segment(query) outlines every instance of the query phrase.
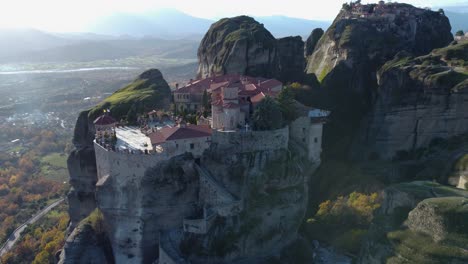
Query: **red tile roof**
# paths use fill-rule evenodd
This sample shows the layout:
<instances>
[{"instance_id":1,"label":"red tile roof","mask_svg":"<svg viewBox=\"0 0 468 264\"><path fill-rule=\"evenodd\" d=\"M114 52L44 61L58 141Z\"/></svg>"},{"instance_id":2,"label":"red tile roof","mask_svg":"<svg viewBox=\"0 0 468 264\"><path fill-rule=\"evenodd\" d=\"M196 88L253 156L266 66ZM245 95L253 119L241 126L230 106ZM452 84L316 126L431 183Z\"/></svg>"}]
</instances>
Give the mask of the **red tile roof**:
<instances>
[{"instance_id":1,"label":"red tile roof","mask_svg":"<svg viewBox=\"0 0 468 264\"><path fill-rule=\"evenodd\" d=\"M223 108L233 109L234 108L238 108L239 106L238 104L230 102L231 103L227 103L223 104Z\"/></svg>"},{"instance_id":2,"label":"red tile roof","mask_svg":"<svg viewBox=\"0 0 468 264\"><path fill-rule=\"evenodd\" d=\"M268 91L274 88L280 86L281 88L282 84L280 81L279 81L275 79L270 79L265 81L264 81L260 83L260 89L264 91Z\"/></svg>"},{"instance_id":3,"label":"red tile roof","mask_svg":"<svg viewBox=\"0 0 468 264\"><path fill-rule=\"evenodd\" d=\"M159 130L149 134L148 136L150 139L153 145L162 143L168 141L174 140L194 138L203 137L207 137L211 136L212 132L211 128L207 125L188 125L184 126L164 127Z\"/></svg>"},{"instance_id":4,"label":"red tile roof","mask_svg":"<svg viewBox=\"0 0 468 264\"><path fill-rule=\"evenodd\" d=\"M258 103L265 98L265 94L262 92L258 94L251 98L251 102L254 104Z\"/></svg>"},{"instance_id":5,"label":"red tile roof","mask_svg":"<svg viewBox=\"0 0 468 264\"><path fill-rule=\"evenodd\" d=\"M110 125L116 123L116 120L110 116L108 115L102 115L100 116L93 121L94 125L99 125L103 126L106 125Z\"/></svg>"}]
</instances>

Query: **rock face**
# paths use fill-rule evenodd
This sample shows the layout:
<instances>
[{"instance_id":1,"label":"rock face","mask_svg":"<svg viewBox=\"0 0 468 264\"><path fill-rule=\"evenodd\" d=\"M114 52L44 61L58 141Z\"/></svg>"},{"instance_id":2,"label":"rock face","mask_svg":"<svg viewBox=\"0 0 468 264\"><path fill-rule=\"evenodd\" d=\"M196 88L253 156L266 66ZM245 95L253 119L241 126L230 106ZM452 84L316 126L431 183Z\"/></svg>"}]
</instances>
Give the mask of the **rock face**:
<instances>
[{"instance_id":1,"label":"rock face","mask_svg":"<svg viewBox=\"0 0 468 264\"><path fill-rule=\"evenodd\" d=\"M263 25L259 23L252 18L244 16L222 19L212 25L202 40L198 52L199 65L198 74L198 78L203 78L208 76L235 73L253 76L273 77L277 72L278 61L276 47L276 40L269 31L265 29Z\"/></svg>"},{"instance_id":2,"label":"rock face","mask_svg":"<svg viewBox=\"0 0 468 264\"><path fill-rule=\"evenodd\" d=\"M379 67L401 50L406 50L417 55L426 54L435 48L443 47L452 41L453 37L450 32L451 28L447 17L441 13L416 8L405 4L389 3L385 5L388 10L385 16L372 15L367 18L362 18L344 9L339 14L331 26L317 44L313 53L308 59L307 73L314 73L321 81L339 65L343 65L347 68L341 78L349 78L348 89L364 94L374 87L376 82L375 75ZM368 8L374 9L376 5L367 5Z\"/></svg>"},{"instance_id":3,"label":"rock face","mask_svg":"<svg viewBox=\"0 0 468 264\"><path fill-rule=\"evenodd\" d=\"M98 182L96 193L98 207L104 215L107 233L109 237L116 263L152 263L158 256L159 235L160 231L180 227L184 218L195 212L199 186L196 174L193 168L194 160L192 156L178 156L161 164L148 168L144 174L138 173L138 168L132 166L129 162L128 166L133 173L122 171L114 171L109 175ZM115 161L123 163L125 159ZM104 161L98 157L99 162Z\"/></svg>"},{"instance_id":4,"label":"rock face","mask_svg":"<svg viewBox=\"0 0 468 264\"><path fill-rule=\"evenodd\" d=\"M75 264L80 263L85 264L101 264L114 263L113 256L109 251L107 241L103 241L103 238L99 236L95 230L88 224L83 224L74 229L67 239L64 247L62 250L58 264Z\"/></svg>"},{"instance_id":5,"label":"rock face","mask_svg":"<svg viewBox=\"0 0 468 264\"><path fill-rule=\"evenodd\" d=\"M392 158L400 152L413 151L427 146L436 139L444 139L467 133L468 129L468 103L468 67L462 62L466 60L462 54L468 54L468 43L461 43L442 49L433 51L430 55L414 58L402 54L383 66L378 76L379 82L375 103L370 112L362 122L362 128L359 133L360 138L356 146L356 155L367 157L371 155L386 159Z\"/></svg>"},{"instance_id":6,"label":"rock face","mask_svg":"<svg viewBox=\"0 0 468 264\"><path fill-rule=\"evenodd\" d=\"M97 181L96 166L96 161L94 155L94 147L92 142L94 137L94 129L91 122L88 119L88 115L89 111L83 111L79 116L75 128L73 142L75 149L73 150L68 158L67 162L70 178L71 189L68 195L69 209L69 214L72 228L83 219L89 215L96 207L96 203L94 194L95 190L95 185Z\"/></svg>"},{"instance_id":7,"label":"rock face","mask_svg":"<svg viewBox=\"0 0 468 264\"><path fill-rule=\"evenodd\" d=\"M203 166L210 172L214 179L236 198L242 201L243 208L239 215L218 218L208 234L204 236L190 235L185 235L182 244L186 245L183 252L192 263L229 263L241 260L247 263L257 263L269 256L275 255L285 246L297 238L297 231L305 214L308 196L307 179L302 172L315 169L302 163L302 159L291 152L293 156L289 158L285 149L257 151L253 152L243 151L235 141L231 139L231 145L212 145L202 160Z\"/></svg>"},{"instance_id":8,"label":"rock face","mask_svg":"<svg viewBox=\"0 0 468 264\"><path fill-rule=\"evenodd\" d=\"M358 262L364 264L384 263L388 260L392 263L400 263L404 260L424 263L436 260L440 263L462 263L468 259L468 254L465 253L468 240L465 227L466 217L466 200L468 196L468 192L430 182L419 182L403 183L391 186L385 189L381 208L377 212L363 244L359 257ZM429 248L437 248L441 246L438 242L433 240L432 236L440 238L449 232L459 233L460 239L458 243L451 243L441 255L437 256L425 253L424 249L418 247L425 245ZM431 235L425 236L418 235L419 230ZM411 243L407 238L415 239L416 243ZM453 250L451 254L446 254L449 248ZM405 247L409 249L404 251Z\"/></svg>"},{"instance_id":9,"label":"rock face","mask_svg":"<svg viewBox=\"0 0 468 264\"><path fill-rule=\"evenodd\" d=\"M170 98L170 92L169 87L158 70L149 70L140 75L132 84L118 91L112 96L105 101L91 110L81 112L76 122L73 139L74 149L68 158L67 163L70 176L71 189L68 195L69 209L69 213L71 222L69 230L73 230L78 224L81 221L97 208L96 193L96 184L98 181L95 154L93 142L95 131L93 123L94 115L102 113L102 109L111 108L111 111L115 110L113 114L119 118L128 113L128 109L125 111L120 111L121 107L127 107L131 110L133 105L143 102L143 106L147 105L160 106L163 108L169 104ZM119 100L115 100L115 95L126 92L128 96ZM144 98L137 96L140 92L152 95ZM133 108L135 113L145 110L144 108ZM133 97L131 92L136 90L135 95ZM78 231L76 231L74 236L79 236Z\"/></svg>"},{"instance_id":10,"label":"rock face","mask_svg":"<svg viewBox=\"0 0 468 264\"><path fill-rule=\"evenodd\" d=\"M111 110L112 116L119 120L123 118L130 121L136 121L137 114L153 110L154 108L163 109L169 109L171 95L171 91L169 86L158 69L150 69L143 73L131 83L127 86L122 88L104 100L99 104L89 111L89 115L92 119L102 114L103 110Z\"/></svg>"},{"instance_id":11,"label":"rock face","mask_svg":"<svg viewBox=\"0 0 468 264\"><path fill-rule=\"evenodd\" d=\"M303 42L299 37L282 39L278 42L264 26L256 21L252 18L245 16L230 18L224 18L213 24L202 40L198 52L199 66L197 76L199 78L204 78L208 76L227 74L239 74L253 76L259 76L267 78L277 78L283 81L290 81L302 74L304 61L303 54Z\"/></svg>"},{"instance_id":12,"label":"rock face","mask_svg":"<svg viewBox=\"0 0 468 264\"><path fill-rule=\"evenodd\" d=\"M311 55L312 55L318 42L323 35L324 33L323 29L319 28L317 28L313 30L310 35L307 39L305 43L304 52L304 57L306 58Z\"/></svg>"},{"instance_id":13,"label":"rock face","mask_svg":"<svg viewBox=\"0 0 468 264\"><path fill-rule=\"evenodd\" d=\"M450 233L454 233L462 235L467 235L468 231L464 225L468 219L468 199L463 197L448 197L444 198L433 198L427 199L419 203L416 208L409 213L406 223L411 231L426 233L432 237L434 241L440 241L447 238Z\"/></svg>"},{"instance_id":14,"label":"rock face","mask_svg":"<svg viewBox=\"0 0 468 264\"><path fill-rule=\"evenodd\" d=\"M277 78L280 80L288 82L291 81L299 81L303 79L303 72L305 65L305 59L302 53L304 47L304 43L299 35L295 37L288 37L282 38L277 40L277 46L279 61L279 74Z\"/></svg>"},{"instance_id":15,"label":"rock face","mask_svg":"<svg viewBox=\"0 0 468 264\"><path fill-rule=\"evenodd\" d=\"M94 130L90 111L85 111L78 117L74 141L76 149L69 158L69 167L73 189L70 193L70 213L74 229L67 241L61 255L60 263L152 263L160 259L163 263L167 260L187 260L193 263L228 263L241 260L246 263L255 263L274 255L297 238L297 232L305 215L308 198L308 174L303 172L313 170L319 165L307 159L309 150L297 143L303 137L304 130L300 129L300 135L286 127L272 131L254 131L238 133L213 132L211 147L196 159L189 153L173 157L111 151L93 143ZM128 116L128 112L137 102L121 97L122 93L130 94L132 100L141 100L141 93L146 94L161 82L160 75L153 71L144 73L132 84L118 91L106 100L115 108L111 112ZM100 233L93 232L86 224L95 218L95 211L102 212L102 229ZM302 50L299 38L281 40L286 50L292 45L296 50ZM116 98L124 100L121 104L114 104ZM154 104L164 102L164 98L158 98ZM102 238L107 239L105 244L101 246ZM148 80L157 84L148 86ZM89 239L91 245L82 242ZM306 118L305 126L311 122ZM109 251L112 255L112 260L108 257Z\"/></svg>"}]
</instances>

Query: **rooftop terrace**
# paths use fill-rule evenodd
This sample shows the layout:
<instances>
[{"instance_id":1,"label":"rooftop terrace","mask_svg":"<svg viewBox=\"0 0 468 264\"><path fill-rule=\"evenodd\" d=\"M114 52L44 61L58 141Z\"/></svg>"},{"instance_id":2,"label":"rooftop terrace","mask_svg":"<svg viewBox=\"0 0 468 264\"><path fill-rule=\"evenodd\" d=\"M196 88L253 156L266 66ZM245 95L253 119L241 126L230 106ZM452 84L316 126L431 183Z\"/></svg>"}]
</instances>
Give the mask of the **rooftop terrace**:
<instances>
[{"instance_id":1,"label":"rooftop terrace","mask_svg":"<svg viewBox=\"0 0 468 264\"><path fill-rule=\"evenodd\" d=\"M150 138L145 135L145 134L141 132L140 128L136 127L116 127L116 134L117 138L116 147L117 150L135 150L133 151L139 150L144 151L146 150L151 151L152 149Z\"/></svg>"}]
</instances>

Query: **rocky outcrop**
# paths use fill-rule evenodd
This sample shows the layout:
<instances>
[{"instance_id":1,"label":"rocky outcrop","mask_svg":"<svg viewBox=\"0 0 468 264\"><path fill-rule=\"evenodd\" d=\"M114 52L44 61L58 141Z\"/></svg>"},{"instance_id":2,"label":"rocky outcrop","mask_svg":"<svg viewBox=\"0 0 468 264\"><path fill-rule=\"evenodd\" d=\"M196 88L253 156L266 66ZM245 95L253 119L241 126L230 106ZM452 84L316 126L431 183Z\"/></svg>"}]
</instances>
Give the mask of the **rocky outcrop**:
<instances>
[{"instance_id":1,"label":"rocky outcrop","mask_svg":"<svg viewBox=\"0 0 468 264\"><path fill-rule=\"evenodd\" d=\"M277 254L283 247L297 239L297 231L305 214L308 196L307 179L302 172L309 169L313 170L314 166L308 166L291 151L292 156L283 148L275 150L266 149L254 152L249 151L239 145L234 138L230 138L231 144L212 144L210 149L204 155L201 161L203 168L211 175L212 179L236 200L240 201L241 207L240 212L217 217L207 235L185 234L181 242L181 250L184 257L192 263L229 263L241 260L245 263L260 263L268 257ZM208 199L209 204L211 199L200 193L200 199Z\"/></svg>"},{"instance_id":2,"label":"rocky outcrop","mask_svg":"<svg viewBox=\"0 0 468 264\"><path fill-rule=\"evenodd\" d=\"M312 55L318 42L323 35L324 33L323 29L319 28L317 28L313 30L307 39L305 43L304 52L304 57L306 58L311 55Z\"/></svg>"},{"instance_id":3,"label":"rocky outcrop","mask_svg":"<svg viewBox=\"0 0 468 264\"><path fill-rule=\"evenodd\" d=\"M304 43L299 35L295 37L289 37L281 38L277 40L277 46L279 61L279 74L277 78L285 82L295 81L299 81L303 79L303 72L305 65L305 59L302 53L304 47Z\"/></svg>"},{"instance_id":4,"label":"rocky outcrop","mask_svg":"<svg viewBox=\"0 0 468 264\"><path fill-rule=\"evenodd\" d=\"M69 170L71 190L68 194L69 210L69 214L72 228L83 219L89 215L96 207L95 194L95 185L97 181L96 161L94 155L94 148L93 144L94 134L94 129L92 123L88 119L88 115L89 111L82 111L78 117L74 132L73 141L75 148L70 154L67 161L68 170Z\"/></svg>"},{"instance_id":5,"label":"rocky outcrop","mask_svg":"<svg viewBox=\"0 0 468 264\"><path fill-rule=\"evenodd\" d=\"M141 74L133 83L118 91L108 98L102 103L91 110L81 112L76 122L73 139L74 149L69 156L67 162L70 178L71 189L68 195L70 222L70 231L74 232L74 236L79 236L79 231L73 231L77 224L81 221L97 208L96 193L96 185L98 181L95 154L93 142L95 133L93 122L95 116L102 112L103 109L111 109L114 115L120 119L126 117L131 109L135 115L151 107L160 107L163 109L168 107L170 99L170 91L169 87L158 70L150 70ZM141 97L142 93L150 96ZM126 96L119 96L125 92ZM79 262L66 262L69 263L81 263ZM128 109L122 111L126 106ZM76 242L70 241L73 245Z\"/></svg>"},{"instance_id":6,"label":"rocky outcrop","mask_svg":"<svg viewBox=\"0 0 468 264\"><path fill-rule=\"evenodd\" d=\"M277 78L284 82L297 80L295 78L302 78L304 60L303 55L303 48L304 44L300 37L284 38L278 41L273 36L264 26L256 21L252 18L245 16L230 18L224 18L213 24L205 35L200 44L198 51L199 66L197 76L199 78L204 78L208 76L227 74L239 74L253 76L259 76L267 78Z\"/></svg>"},{"instance_id":7,"label":"rocky outcrop","mask_svg":"<svg viewBox=\"0 0 468 264\"><path fill-rule=\"evenodd\" d=\"M252 18L245 16L231 18L224 18L213 24L205 35L200 44L198 52L199 65L198 74L198 78L203 78L208 76L234 73L252 76L272 77L278 73L278 62L276 46L276 40L268 30L264 28L263 24L259 23Z\"/></svg>"},{"instance_id":8,"label":"rocky outcrop","mask_svg":"<svg viewBox=\"0 0 468 264\"><path fill-rule=\"evenodd\" d=\"M447 238L450 233L453 233L461 235L468 235L468 231L464 225L468 219L468 199L463 197L447 197L443 198L432 198L424 200L417 205L417 207L410 212L407 219L406 224L411 231L426 233L431 236L434 241L441 241Z\"/></svg>"},{"instance_id":9,"label":"rocky outcrop","mask_svg":"<svg viewBox=\"0 0 468 264\"><path fill-rule=\"evenodd\" d=\"M440 233L435 230L426 229L425 227L436 227L440 230L446 230L447 225L450 226L450 230L456 230L460 228L464 228L464 222L459 220L466 217L466 200L468 197L468 192L430 182L424 182L420 182L402 183L388 187L384 191L382 205L375 215L372 224L364 241L359 257L358 263L367 264L382 263L391 258L397 258L403 254L399 249L408 246L404 239L399 238L405 234L407 238L414 235L412 232L419 231ZM446 219L449 214L458 212L460 208L463 208L462 218L454 215L454 222L438 221L441 219ZM430 245L433 241L431 236L419 237L416 244L423 244ZM449 261L457 261L458 257L464 257L462 252L459 256L445 256L444 263L459 263ZM416 255L425 255L424 250L420 248L413 248L405 253L411 252ZM467 246L462 243L456 244L452 244L455 250ZM411 228L408 231L406 224ZM432 258L427 255L423 258ZM407 260L411 259L409 255ZM452 212L447 214L444 212Z\"/></svg>"},{"instance_id":10,"label":"rocky outcrop","mask_svg":"<svg viewBox=\"0 0 468 264\"><path fill-rule=\"evenodd\" d=\"M195 161L191 155L186 156L182 155L153 166L145 164L149 167L144 174L138 173L138 169L130 164L126 165L131 169L127 171L112 171L109 176L100 180L97 184L96 194L98 207L103 213L106 225L106 230L111 243L116 263L152 263L158 256L159 235L160 231L181 227L184 218L191 215L195 212L199 186L197 175L193 167ZM124 158L116 162L125 163ZM99 157L98 161L103 162Z\"/></svg>"},{"instance_id":11,"label":"rocky outcrop","mask_svg":"<svg viewBox=\"0 0 468 264\"><path fill-rule=\"evenodd\" d=\"M104 110L110 110L113 117L119 120L123 119L132 122L136 122L137 115L146 111L150 111L154 109L161 109L168 110L170 105L171 95L171 91L169 86L158 69L150 69L141 74L133 82L117 91L105 99L99 104L89 111L89 115L91 119L93 119L102 114Z\"/></svg>"},{"instance_id":12,"label":"rocky outcrop","mask_svg":"<svg viewBox=\"0 0 468 264\"><path fill-rule=\"evenodd\" d=\"M82 224L74 229L67 239L60 255L58 263L61 264L109 264L114 263L111 252L108 252L108 242L97 233L90 224Z\"/></svg>"},{"instance_id":13,"label":"rocky outcrop","mask_svg":"<svg viewBox=\"0 0 468 264\"><path fill-rule=\"evenodd\" d=\"M340 78L345 78L349 81L344 89L348 89L365 94L376 86L375 75L379 67L401 50L406 50L418 55L426 54L435 48L443 47L452 41L453 37L450 32L451 28L447 17L441 13L416 8L405 4L392 3L385 5L388 10L384 16L374 15L364 18L350 11L342 9L332 25L319 41L312 55L308 58L307 73L314 73L322 81L340 64L347 68ZM366 5L370 9L374 9L376 5ZM330 83L330 88L334 86Z\"/></svg>"},{"instance_id":14,"label":"rocky outcrop","mask_svg":"<svg viewBox=\"0 0 468 264\"><path fill-rule=\"evenodd\" d=\"M402 153L415 151L427 146L435 140L451 138L468 132L468 103L468 66L464 65L463 54L468 54L468 43L460 43L439 50L435 50L429 55L413 58L405 54L400 54L393 60L384 65L379 73L379 88L377 89L375 102L370 112L362 122L362 128L359 132L359 139L355 146L356 155L362 157L377 156L384 159L390 159Z\"/></svg>"}]
</instances>

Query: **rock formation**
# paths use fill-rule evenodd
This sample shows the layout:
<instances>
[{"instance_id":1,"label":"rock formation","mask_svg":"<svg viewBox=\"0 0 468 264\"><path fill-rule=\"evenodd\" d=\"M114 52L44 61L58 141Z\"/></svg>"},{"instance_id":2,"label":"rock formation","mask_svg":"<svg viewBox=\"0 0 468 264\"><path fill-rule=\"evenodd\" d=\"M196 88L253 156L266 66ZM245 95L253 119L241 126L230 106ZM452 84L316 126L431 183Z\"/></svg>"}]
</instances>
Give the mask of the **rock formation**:
<instances>
[{"instance_id":1,"label":"rock formation","mask_svg":"<svg viewBox=\"0 0 468 264\"><path fill-rule=\"evenodd\" d=\"M421 232L430 235L434 241L438 242L446 239L452 233L460 235L468 235L468 231L462 223L468 219L468 199L463 197L446 197L442 198L432 198L424 200L418 204L416 208L411 211L408 215L408 220L405 222L409 229L415 232Z\"/></svg>"},{"instance_id":2,"label":"rock formation","mask_svg":"<svg viewBox=\"0 0 468 264\"><path fill-rule=\"evenodd\" d=\"M114 263L114 259L112 254L112 250L107 235L101 230L102 226L102 219L96 219L96 216L100 216L100 214L97 210L84 220L75 228L73 230L66 240L65 245L60 254L58 262L60 264L74 264L78 263L101 264Z\"/></svg>"},{"instance_id":3,"label":"rock formation","mask_svg":"<svg viewBox=\"0 0 468 264\"><path fill-rule=\"evenodd\" d=\"M138 110L147 105L164 103L166 98L160 91L165 89L164 81L156 70L144 73L132 84L116 92L93 110L81 113L76 125L74 142L76 149L69 158L69 167L72 177L73 190L70 194L70 213L73 229L61 254L60 263L79 263L96 261L102 263L152 263L159 258L187 260L193 263L221 263L241 260L250 263L256 263L274 255L299 237L297 233L305 215L308 198L308 174L303 171L312 171L319 165L307 159L307 150L295 141L302 141L305 129L302 124L310 125L310 120L304 116L293 133L286 127L272 131L255 131L239 133L214 133L210 147L201 158L196 159L189 153L158 161L158 156L109 151L92 143L94 131L91 116L108 105L118 118L130 116L129 111L136 105ZM98 211L100 216L102 230L98 233L91 223ZM150 101L143 101L149 89L162 96ZM286 43L301 43L296 39L284 39ZM295 45L296 50L302 50L301 45ZM89 240L92 245L84 243L85 239ZM122 94L131 95L125 98Z\"/></svg>"},{"instance_id":4,"label":"rock formation","mask_svg":"<svg viewBox=\"0 0 468 264\"><path fill-rule=\"evenodd\" d=\"M307 39L305 43L304 52L304 57L306 58L311 55L312 55L318 42L323 35L324 33L323 29L319 28L317 28L313 30L310 35Z\"/></svg>"},{"instance_id":5,"label":"rock formation","mask_svg":"<svg viewBox=\"0 0 468 264\"><path fill-rule=\"evenodd\" d=\"M338 66L343 65L345 70L340 77L349 80L348 87L344 88L363 93L374 88L376 83L375 74L379 67L401 50L406 50L416 55L426 54L435 48L439 48L448 44L454 39L450 32L451 28L447 17L441 13L416 8L410 5L393 3L384 5L389 9L381 16L377 15L364 18L343 9L330 27L317 44L313 53L308 60L307 73L314 73L321 82ZM366 5L373 9L376 5ZM391 10L401 10L393 14Z\"/></svg>"},{"instance_id":6,"label":"rock formation","mask_svg":"<svg viewBox=\"0 0 468 264\"><path fill-rule=\"evenodd\" d=\"M360 254L358 263L366 264L381 263L388 261L392 263L399 263L403 261L427 263L433 261L440 263L463 263L468 261L468 254L466 254L468 238L466 229L463 224L467 218L467 202L468 192L430 182L413 182L411 183L403 183L391 186L385 189L383 202L375 217L364 243ZM449 234L457 233L458 241L446 242L440 242ZM440 254L432 254L436 249L444 247ZM429 252L424 247L432 249Z\"/></svg>"},{"instance_id":7,"label":"rock formation","mask_svg":"<svg viewBox=\"0 0 468 264\"><path fill-rule=\"evenodd\" d=\"M359 157L372 155L389 160L399 153L410 152L428 146L433 140L449 138L466 133L468 129L468 106L466 102L468 98L468 67L464 65L468 51L468 43L460 43L439 50L435 50L429 55L413 58L406 54L400 54L393 60L384 65L378 74L379 86L376 92L376 100L370 112L363 121L359 135L360 139L355 147Z\"/></svg>"},{"instance_id":8,"label":"rock formation","mask_svg":"<svg viewBox=\"0 0 468 264\"><path fill-rule=\"evenodd\" d=\"M233 73L257 77L276 78L284 82L302 80L296 78L302 78L304 60L303 53L304 44L300 37L290 37L276 40L268 30L264 28L263 24L259 23L252 18L245 16L230 18L224 18L213 24L205 35L200 44L198 52L199 67L197 77L202 78L209 76Z\"/></svg>"},{"instance_id":9,"label":"rock formation","mask_svg":"<svg viewBox=\"0 0 468 264\"><path fill-rule=\"evenodd\" d=\"M152 108L165 109L169 109L171 94L170 87L164 79L160 71L156 69L150 69L143 73L129 85L120 89L92 109L90 110L89 117L94 118L102 114L103 110L110 110L113 116L119 120L125 118L130 121L136 121L137 114L152 110Z\"/></svg>"},{"instance_id":10,"label":"rock formation","mask_svg":"<svg viewBox=\"0 0 468 264\"><path fill-rule=\"evenodd\" d=\"M125 111L121 111L122 107L126 107L129 109L134 109L134 112L146 110L143 106L152 104L156 105L160 103L162 108L168 106L170 98L170 92L169 87L158 70L149 70L142 74L130 85L120 90L93 109L81 112L76 122L73 139L74 149L68 158L67 163L70 176L71 189L68 195L69 207L69 212L72 228L91 213L96 207L95 192L97 180L95 155L93 143L95 132L93 124L94 117L103 111L103 109L111 109L114 116L120 118L128 114L129 110ZM137 97L140 92L152 95L147 97ZM126 93L126 97L120 97L117 95ZM136 103L139 107L133 107ZM133 99L134 103L128 103L132 101Z\"/></svg>"},{"instance_id":11,"label":"rock formation","mask_svg":"<svg viewBox=\"0 0 468 264\"><path fill-rule=\"evenodd\" d=\"M299 35L295 37L289 37L281 38L277 40L277 49L279 61L279 72L277 77L278 79L286 82L295 81L301 81L303 78L303 70L305 66L305 59L302 52L304 48L304 43Z\"/></svg>"},{"instance_id":12,"label":"rock formation","mask_svg":"<svg viewBox=\"0 0 468 264\"><path fill-rule=\"evenodd\" d=\"M198 78L203 78L208 76L235 73L252 76L274 77L278 71L278 61L276 47L276 40L268 30L264 28L263 24L259 23L252 18L245 16L230 18L224 18L213 24L205 35L200 44L198 52L199 65L198 74Z\"/></svg>"},{"instance_id":13,"label":"rock formation","mask_svg":"<svg viewBox=\"0 0 468 264\"><path fill-rule=\"evenodd\" d=\"M87 120L89 111L83 111L79 116L76 123L74 132L73 143L75 147L68 157L67 164L69 172L71 189L68 194L69 210L69 214L72 228L91 213L96 207L96 203L94 194L95 190L95 185L97 181L96 167L96 163L94 155L94 147L92 141L94 138L94 130L92 126L92 121Z\"/></svg>"}]
</instances>

